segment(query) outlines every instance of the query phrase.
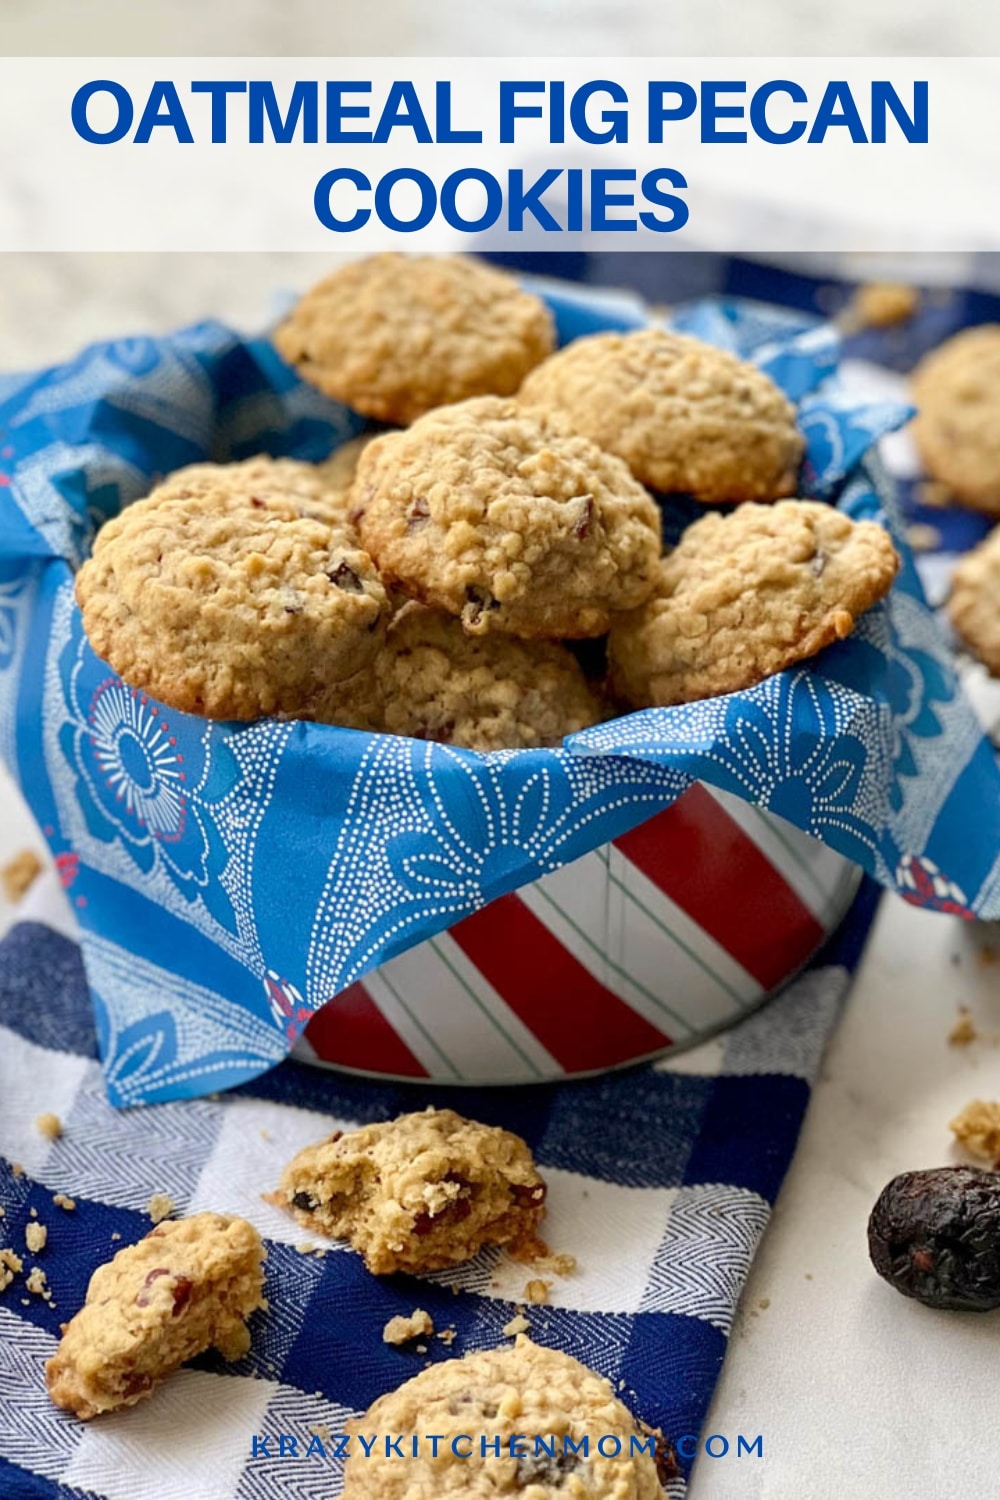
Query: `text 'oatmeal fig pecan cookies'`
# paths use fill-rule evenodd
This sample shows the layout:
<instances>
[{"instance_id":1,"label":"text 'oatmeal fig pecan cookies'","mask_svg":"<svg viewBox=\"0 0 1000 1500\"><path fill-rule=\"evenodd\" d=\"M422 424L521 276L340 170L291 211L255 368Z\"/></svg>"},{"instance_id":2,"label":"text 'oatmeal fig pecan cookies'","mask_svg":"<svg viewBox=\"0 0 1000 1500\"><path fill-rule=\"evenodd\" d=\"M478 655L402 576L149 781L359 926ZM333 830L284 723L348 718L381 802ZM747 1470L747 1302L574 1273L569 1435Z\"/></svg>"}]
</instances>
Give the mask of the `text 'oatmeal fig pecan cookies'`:
<instances>
[{"instance_id":1,"label":"text 'oatmeal fig pecan cookies'","mask_svg":"<svg viewBox=\"0 0 1000 1500\"><path fill-rule=\"evenodd\" d=\"M919 411L910 429L929 475L944 484L961 503L993 515L1000 515L1000 324L987 324L963 330L926 355L912 375L912 390Z\"/></svg>"},{"instance_id":2,"label":"text 'oatmeal fig pecan cookies'","mask_svg":"<svg viewBox=\"0 0 1000 1500\"><path fill-rule=\"evenodd\" d=\"M793 500L767 505L744 504L728 515L708 514L690 526L675 549L661 563L655 592L644 607L614 622L609 641L610 682L618 698L635 708L680 704L748 688L850 633L857 617L889 591L900 563L887 531L871 521L855 522L826 504Z\"/></svg>"},{"instance_id":3,"label":"text 'oatmeal fig pecan cookies'","mask_svg":"<svg viewBox=\"0 0 1000 1500\"><path fill-rule=\"evenodd\" d=\"M459 620L411 601L393 618L375 668L383 705L383 728L389 733L442 742L481 751L558 745L565 736L599 722L606 712L572 653L559 643L495 635L471 636L465 633Z\"/></svg>"},{"instance_id":4,"label":"text 'oatmeal fig pecan cookies'","mask_svg":"<svg viewBox=\"0 0 1000 1500\"><path fill-rule=\"evenodd\" d=\"M704 503L774 500L794 495L805 444L797 429L795 408L774 382L756 366L693 337L653 328L625 334L605 333L577 339L558 351L529 375L518 396L526 406L563 417L572 428L625 461L638 481L661 492L687 492Z\"/></svg>"},{"instance_id":5,"label":"text 'oatmeal fig pecan cookies'","mask_svg":"<svg viewBox=\"0 0 1000 1500\"><path fill-rule=\"evenodd\" d=\"M527 1500L664 1500L666 1484L680 1472L663 1436L642 1425L616 1396L610 1382L565 1353L538 1345L521 1335L515 1343L434 1364L392 1392L380 1397L361 1418L348 1424L353 1441L344 1476L344 1500L496 1500L505 1495ZM423 1442L418 1456L401 1461L386 1454L384 1444L374 1444L367 1459L357 1437L383 1433L437 1434L439 1443Z\"/></svg>"},{"instance_id":6,"label":"text 'oatmeal fig pecan cookies'","mask_svg":"<svg viewBox=\"0 0 1000 1500\"><path fill-rule=\"evenodd\" d=\"M301 512L301 504L249 479L237 465L170 477L146 499L130 505L98 532L92 554L77 574L76 593L90 645L131 685L145 690L172 707L212 718L247 720L275 713L308 717L315 696L346 686L375 659L389 611L388 598L372 560L345 531Z\"/></svg>"},{"instance_id":7,"label":"text 'oatmeal fig pecan cookies'","mask_svg":"<svg viewBox=\"0 0 1000 1500\"><path fill-rule=\"evenodd\" d=\"M406 431L381 435L361 455L351 501L362 543L375 559L385 579L426 604L460 617L468 633L494 631L529 638L569 639L601 635L608 629L612 612L636 607L649 595L660 547L660 519L657 505L620 460L545 415L526 411L514 401L483 397L432 411Z\"/></svg>"},{"instance_id":8,"label":"text 'oatmeal fig pecan cookies'","mask_svg":"<svg viewBox=\"0 0 1000 1500\"><path fill-rule=\"evenodd\" d=\"M952 625L966 646L986 667L993 676L1000 676L1000 530L994 530L983 542L960 560L954 572L948 609Z\"/></svg>"},{"instance_id":9,"label":"text 'oatmeal fig pecan cookies'","mask_svg":"<svg viewBox=\"0 0 1000 1500\"><path fill-rule=\"evenodd\" d=\"M264 1304L262 1263L265 1255L258 1232L244 1219L207 1212L157 1225L144 1239L119 1251L110 1262L99 1267L91 1277L84 1305L65 1326L59 1348L45 1366L49 1394L56 1405L84 1419L140 1401L184 1363L213 1346L228 1360L240 1359L251 1346L245 1319Z\"/></svg>"},{"instance_id":10,"label":"text 'oatmeal fig pecan cookies'","mask_svg":"<svg viewBox=\"0 0 1000 1500\"><path fill-rule=\"evenodd\" d=\"M305 380L360 412L386 422L406 425L434 407L482 394L509 395L516 391L527 373L555 347L552 314L540 298L522 290L514 278L471 258L384 254L346 264L306 293L273 336L278 350Z\"/></svg>"},{"instance_id":11,"label":"text 'oatmeal fig pecan cookies'","mask_svg":"<svg viewBox=\"0 0 1000 1500\"><path fill-rule=\"evenodd\" d=\"M341 1134L301 1151L285 1169L274 1202L291 1210L302 1225L314 1232L349 1240L375 1275L436 1270L469 1260L483 1245L531 1245L544 1211L545 1187L524 1141L508 1131L464 1119L453 1111L430 1109Z\"/></svg>"}]
</instances>

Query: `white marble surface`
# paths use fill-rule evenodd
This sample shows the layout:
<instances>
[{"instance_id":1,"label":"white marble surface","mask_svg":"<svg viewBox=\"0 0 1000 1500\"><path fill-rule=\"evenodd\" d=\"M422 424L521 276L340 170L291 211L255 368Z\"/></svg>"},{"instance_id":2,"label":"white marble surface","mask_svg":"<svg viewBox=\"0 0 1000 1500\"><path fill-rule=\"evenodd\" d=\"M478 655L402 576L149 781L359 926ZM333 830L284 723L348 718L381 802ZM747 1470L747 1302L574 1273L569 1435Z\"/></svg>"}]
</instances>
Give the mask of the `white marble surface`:
<instances>
[{"instance_id":1,"label":"white marble surface","mask_svg":"<svg viewBox=\"0 0 1000 1500\"><path fill-rule=\"evenodd\" d=\"M1000 1316L939 1315L904 1301L876 1280L865 1259L865 1222L874 1196L895 1171L949 1160L947 1121L971 1096L1000 1094L1000 969L982 961L978 948L999 937L887 900L811 1105L802 1142L748 1286L707 1431L764 1437L764 1459L701 1460L690 1492L694 1500L816 1500L961 1496L973 1500L995 1493L995 1368ZM1000 52L1000 8L982 4L949 7L920 0L803 0L762 3L581 0L507 0L502 8L463 0L374 0L351 6L318 0L124 0L5 0L0 9L0 48L9 53L141 54L464 53L852 54L951 54ZM161 329L208 314L251 326L265 316L275 288L305 285L322 264L311 257L288 256L150 256L7 256L0 268L0 369L60 359L91 338ZM9 782L0 773L0 861L27 842L41 843ZM986 1039L964 1050L945 1042L959 1004L970 1006Z\"/></svg>"}]
</instances>

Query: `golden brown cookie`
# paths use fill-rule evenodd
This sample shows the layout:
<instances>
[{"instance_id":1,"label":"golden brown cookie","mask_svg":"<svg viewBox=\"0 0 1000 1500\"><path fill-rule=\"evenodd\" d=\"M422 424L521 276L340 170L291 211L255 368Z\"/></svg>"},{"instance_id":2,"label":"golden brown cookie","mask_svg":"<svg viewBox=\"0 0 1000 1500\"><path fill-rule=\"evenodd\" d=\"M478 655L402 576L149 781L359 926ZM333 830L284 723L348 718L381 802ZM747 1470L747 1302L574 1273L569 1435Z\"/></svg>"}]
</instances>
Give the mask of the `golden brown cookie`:
<instances>
[{"instance_id":1,"label":"golden brown cookie","mask_svg":"<svg viewBox=\"0 0 1000 1500\"><path fill-rule=\"evenodd\" d=\"M470 1121L451 1110L427 1110L334 1136L299 1153L285 1169L276 1201L290 1208L299 1222L310 1231L348 1240L374 1274L429 1271L459 1264L475 1255L482 1246L530 1243L544 1212L545 1187L524 1141L508 1131Z\"/></svg>"},{"instance_id":2,"label":"golden brown cookie","mask_svg":"<svg viewBox=\"0 0 1000 1500\"><path fill-rule=\"evenodd\" d=\"M237 464L217 472L172 476L146 499L130 505L98 532L92 555L77 575L76 591L90 645L128 682L178 709L215 718L247 720L274 713L307 716L312 700L358 674L377 654L390 606L372 559L346 533L300 511L294 500L267 492Z\"/></svg>"},{"instance_id":3,"label":"golden brown cookie","mask_svg":"<svg viewBox=\"0 0 1000 1500\"><path fill-rule=\"evenodd\" d=\"M772 500L794 494L805 442L796 427L796 409L767 375L751 364L695 338L652 328L629 333L603 333L575 340L549 358L527 377L518 397L526 406L563 417L573 428L608 451L620 455L640 482L662 492L688 492L704 503Z\"/></svg>"},{"instance_id":4,"label":"golden brown cookie","mask_svg":"<svg viewBox=\"0 0 1000 1500\"><path fill-rule=\"evenodd\" d=\"M768 505L744 504L726 516L712 512L690 526L673 552L661 562L655 593L642 608L614 622L609 641L610 677L615 694L631 707L670 706L745 689L851 633L857 617L888 592L900 564L888 532L870 521L856 523L826 504L791 499Z\"/></svg>"},{"instance_id":5,"label":"golden brown cookie","mask_svg":"<svg viewBox=\"0 0 1000 1500\"><path fill-rule=\"evenodd\" d=\"M360 412L390 423L408 424L433 407L482 394L512 395L528 372L554 348L554 322L542 299L522 290L511 276L470 258L385 254L346 264L306 293L273 336L279 352L306 380Z\"/></svg>"},{"instance_id":6,"label":"golden brown cookie","mask_svg":"<svg viewBox=\"0 0 1000 1500\"><path fill-rule=\"evenodd\" d=\"M364 1416L348 1425L353 1441L344 1476L344 1500L497 1500L504 1496L533 1500L664 1500L666 1483L680 1472L662 1436L642 1425L616 1396L610 1382L563 1352L537 1345L522 1334L515 1343L436 1363L374 1403ZM384 1444L374 1444L367 1459L357 1437L384 1433L435 1434L438 1442L422 1441L417 1454L401 1461L386 1454Z\"/></svg>"},{"instance_id":7,"label":"golden brown cookie","mask_svg":"<svg viewBox=\"0 0 1000 1500\"><path fill-rule=\"evenodd\" d=\"M992 675L1000 677L1000 530L994 530L982 543L961 559L954 572L948 608L952 625L966 646L987 668Z\"/></svg>"},{"instance_id":8,"label":"golden brown cookie","mask_svg":"<svg viewBox=\"0 0 1000 1500\"><path fill-rule=\"evenodd\" d=\"M322 493L322 510L318 513L332 525L340 525L355 533L355 524L352 518L349 498L360 457L376 434L365 433L339 446L326 460L314 466Z\"/></svg>"},{"instance_id":9,"label":"golden brown cookie","mask_svg":"<svg viewBox=\"0 0 1000 1500\"><path fill-rule=\"evenodd\" d=\"M213 1346L229 1361L242 1357L251 1345L245 1319L264 1305L262 1262L265 1254L258 1233L245 1219L204 1212L187 1219L164 1221L139 1242L121 1250L91 1276L84 1305L63 1328L63 1336L55 1355L46 1363L46 1379L52 1402L83 1420L140 1401L184 1363Z\"/></svg>"},{"instance_id":10,"label":"golden brown cookie","mask_svg":"<svg viewBox=\"0 0 1000 1500\"><path fill-rule=\"evenodd\" d=\"M411 601L393 619L375 669L384 703L384 728L390 733L437 741L483 751L557 745L567 735L600 721L604 712L571 651L553 642L520 640L495 634L475 637L465 634L459 620Z\"/></svg>"},{"instance_id":11,"label":"golden brown cookie","mask_svg":"<svg viewBox=\"0 0 1000 1500\"><path fill-rule=\"evenodd\" d=\"M946 485L959 502L994 515L1000 515L1000 324L986 324L959 332L921 360L911 380L918 412L911 429L923 462L930 476Z\"/></svg>"},{"instance_id":12,"label":"golden brown cookie","mask_svg":"<svg viewBox=\"0 0 1000 1500\"><path fill-rule=\"evenodd\" d=\"M648 595L660 546L660 519L657 505L621 462L544 414L527 412L513 401L484 397L432 411L406 431L382 435L366 449L359 463L351 501L363 545L376 560L384 578L425 603L460 617L468 633L491 632L554 639L598 636L607 630L612 612L635 607Z\"/></svg>"}]
</instances>

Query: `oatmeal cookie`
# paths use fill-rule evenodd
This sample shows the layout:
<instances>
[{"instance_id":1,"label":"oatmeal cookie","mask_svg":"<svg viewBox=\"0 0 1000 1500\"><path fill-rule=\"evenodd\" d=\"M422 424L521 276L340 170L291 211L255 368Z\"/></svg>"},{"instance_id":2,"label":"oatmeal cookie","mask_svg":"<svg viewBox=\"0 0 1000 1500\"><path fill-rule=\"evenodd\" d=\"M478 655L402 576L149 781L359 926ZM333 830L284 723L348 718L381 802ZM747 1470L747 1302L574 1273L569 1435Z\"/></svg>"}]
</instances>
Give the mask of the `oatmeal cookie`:
<instances>
[{"instance_id":1,"label":"oatmeal cookie","mask_svg":"<svg viewBox=\"0 0 1000 1500\"><path fill-rule=\"evenodd\" d=\"M143 689L174 708L212 718L247 720L274 713L308 715L309 704L319 693L329 693L375 658L389 611L387 596L371 558L345 533L299 511L289 499L265 493L233 471L225 475L175 476L106 524L97 535L92 555L77 575L76 592L90 644L131 686Z\"/></svg>"},{"instance_id":2,"label":"oatmeal cookie","mask_svg":"<svg viewBox=\"0 0 1000 1500\"><path fill-rule=\"evenodd\" d=\"M522 290L511 276L472 259L387 253L346 264L306 293L273 336L279 352L304 378L330 396L367 415L391 423L408 424L433 407L482 394L509 395L516 391L527 373L555 347L553 319L542 299Z\"/></svg>"},{"instance_id":3,"label":"oatmeal cookie","mask_svg":"<svg viewBox=\"0 0 1000 1500\"><path fill-rule=\"evenodd\" d=\"M411 601L392 621L375 670L384 704L384 728L390 733L443 742L481 751L557 745L567 735L594 724L603 717L602 704L591 689L575 657L565 647L549 641L524 641L498 635L468 636L458 620Z\"/></svg>"},{"instance_id":4,"label":"oatmeal cookie","mask_svg":"<svg viewBox=\"0 0 1000 1500\"><path fill-rule=\"evenodd\" d=\"M607 630L612 612L634 608L650 594L660 546L660 515L654 500L630 475L624 463L545 415L527 412L513 401L484 397L432 411L407 431L380 436L362 455L351 497L360 536L387 580L427 604L459 617L469 634L491 632L554 639L599 636Z\"/></svg>"},{"instance_id":5,"label":"oatmeal cookie","mask_svg":"<svg viewBox=\"0 0 1000 1500\"><path fill-rule=\"evenodd\" d=\"M257 1231L244 1219L205 1212L186 1219L161 1223L138 1243L124 1248L92 1274L84 1305L64 1327L57 1353L46 1363L46 1378L51 1401L83 1420L139 1401L184 1363L213 1346L229 1361L242 1357L251 1345L245 1319L264 1305L262 1262L265 1254Z\"/></svg>"},{"instance_id":6,"label":"oatmeal cookie","mask_svg":"<svg viewBox=\"0 0 1000 1500\"><path fill-rule=\"evenodd\" d=\"M857 617L888 592L900 563L888 533L874 522L855 522L826 504L795 500L768 505L745 504L727 516L711 513L690 526L673 552L662 562L655 594L641 609L615 622L609 641L611 684L618 697L633 707L668 706L745 689L851 633Z\"/></svg>"},{"instance_id":7,"label":"oatmeal cookie","mask_svg":"<svg viewBox=\"0 0 1000 1500\"><path fill-rule=\"evenodd\" d=\"M981 661L992 675L1000 677L1000 528L991 532L984 541L961 559L953 574L948 610L953 627L971 653Z\"/></svg>"},{"instance_id":8,"label":"oatmeal cookie","mask_svg":"<svg viewBox=\"0 0 1000 1500\"><path fill-rule=\"evenodd\" d=\"M992 515L1000 515L1000 324L986 324L957 333L923 359L912 376L912 392L919 412L910 428L925 467L933 479L945 484L959 502Z\"/></svg>"},{"instance_id":9,"label":"oatmeal cookie","mask_svg":"<svg viewBox=\"0 0 1000 1500\"><path fill-rule=\"evenodd\" d=\"M348 1240L374 1274L431 1271L467 1261L483 1246L530 1242L544 1213L545 1185L523 1140L508 1131L470 1121L451 1110L429 1109L332 1137L299 1153L285 1169L276 1201L291 1209L299 1223L311 1231Z\"/></svg>"},{"instance_id":10,"label":"oatmeal cookie","mask_svg":"<svg viewBox=\"0 0 1000 1500\"><path fill-rule=\"evenodd\" d=\"M351 534L355 534L355 523L351 513L349 498L360 457L376 434L365 433L340 446L325 460L315 466L315 471L322 489L322 517L332 525L339 525L347 528Z\"/></svg>"},{"instance_id":11,"label":"oatmeal cookie","mask_svg":"<svg viewBox=\"0 0 1000 1500\"><path fill-rule=\"evenodd\" d=\"M518 396L526 406L564 417L574 429L625 461L639 481L661 492L687 492L705 503L773 500L794 494L805 442L796 427L796 409L771 379L755 366L693 337L651 328L629 333L605 333L578 339L549 358L528 377Z\"/></svg>"},{"instance_id":12,"label":"oatmeal cookie","mask_svg":"<svg viewBox=\"0 0 1000 1500\"><path fill-rule=\"evenodd\" d=\"M348 1424L353 1448L345 1469L344 1500L414 1500L426 1496L441 1500L490 1500L502 1496L521 1496L525 1500L663 1500L666 1483L680 1472L663 1438L640 1423L617 1397L608 1381L565 1353L537 1345L521 1334L516 1343L435 1364L375 1402L364 1416ZM427 1441L418 1456L400 1463L376 1443L368 1459L356 1438L374 1433L438 1434L437 1455ZM499 1440L499 1453L491 1451L494 1438ZM608 1457L597 1452L601 1438ZM480 1438L486 1438L486 1454L481 1451Z\"/></svg>"}]
</instances>

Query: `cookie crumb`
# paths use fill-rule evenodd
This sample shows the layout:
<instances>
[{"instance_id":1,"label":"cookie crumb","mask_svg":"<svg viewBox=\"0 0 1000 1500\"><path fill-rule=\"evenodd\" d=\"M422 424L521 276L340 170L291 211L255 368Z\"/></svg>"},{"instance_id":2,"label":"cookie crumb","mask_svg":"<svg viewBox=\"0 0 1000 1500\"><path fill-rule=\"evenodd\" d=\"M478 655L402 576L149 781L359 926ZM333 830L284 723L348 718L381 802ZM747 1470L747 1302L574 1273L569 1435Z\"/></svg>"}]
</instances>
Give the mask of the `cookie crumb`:
<instances>
[{"instance_id":1,"label":"cookie crumb","mask_svg":"<svg viewBox=\"0 0 1000 1500\"><path fill-rule=\"evenodd\" d=\"M513 1338L530 1331L530 1324L528 1319L521 1313L517 1313L502 1329L502 1333L506 1336Z\"/></svg>"},{"instance_id":2,"label":"cookie crumb","mask_svg":"<svg viewBox=\"0 0 1000 1500\"><path fill-rule=\"evenodd\" d=\"M0 1219L5 1218L5 1211L2 1205L0 1205Z\"/></svg>"},{"instance_id":3,"label":"cookie crumb","mask_svg":"<svg viewBox=\"0 0 1000 1500\"><path fill-rule=\"evenodd\" d=\"M46 1246L48 1230L46 1226L35 1221L29 1221L25 1227L25 1242L28 1250L33 1253L38 1253Z\"/></svg>"},{"instance_id":4,"label":"cookie crumb","mask_svg":"<svg viewBox=\"0 0 1000 1500\"><path fill-rule=\"evenodd\" d=\"M17 904L25 895L42 871L42 861L33 850L24 848L0 870L0 878L6 898L12 904Z\"/></svg>"},{"instance_id":5,"label":"cookie crumb","mask_svg":"<svg viewBox=\"0 0 1000 1500\"><path fill-rule=\"evenodd\" d=\"M452 1345L457 1337L457 1331L453 1326L439 1331L436 1336L448 1347Z\"/></svg>"},{"instance_id":6,"label":"cookie crumb","mask_svg":"<svg viewBox=\"0 0 1000 1500\"><path fill-rule=\"evenodd\" d=\"M310 1434L319 1438L324 1444L331 1442L331 1433L328 1423L317 1423L308 1428Z\"/></svg>"},{"instance_id":7,"label":"cookie crumb","mask_svg":"<svg viewBox=\"0 0 1000 1500\"><path fill-rule=\"evenodd\" d=\"M1000 1157L1000 1102L973 1100L950 1123L949 1127L958 1141L974 1156L996 1163Z\"/></svg>"},{"instance_id":8,"label":"cookie crumb","mask_svg":"<svg viewBox=\"0 0 1000 1500\"><path fill-rule=\"evenodd\" d=\"M76 1202L72 1197L60 1192L54 1195L52 1200L55 1205L61 1208L65 1211L74 1211L76 1207Z\"/></svg>"},{"instance_id":9,"label":"cookie crumb","mask_svg":"<svg viewBox=\"0 0 1000 1500\"><path fill-rule=\"evenodd\" d=\"M578 1268L578 1262L572 1254L565 1252L547 1253L537 1258L534 1263L537 1269L543 1273L564 1277L574 1274Z\"/></svg>"},{"instance_id":10,"label":"cookie crumb","mask_svg":"<svg viewBox=\"0 0 1000 1500\"><path fill-rule=\"evenodd\" d=\"M859 331L867 329L884 329L908 321L917 313L921 304L921 296L918 288L900 283L873 282L858 286L839 321L846 331Z\"/></svg>"},{"instance_id":11,"label":"cookie crumb","mask_svg":"<svg viewBox=\"0 0 1000 1500\"><path fill-rule=\"evenodd\" d=\"M154 1224L158 1224L164 1220L171 1217L176 1211L176 1205L169 1195L162 1193L154 1193L150 1198L147 1205L147 1210Z\"/></svg>"},{"instance_id":12,"label":"cookie crumb","mask_svg":"<svg viewBox=\"0 0 1000 1500\"><path fill-rule=\"evenodd\" d=\"M0 1291L5 1290L13 1281L15 1276L23 1270L23 1263L20 1257L12 1250L3 1248L0 1252Z\"/></svg>"},{"instance_id":13,"label":"cookie crumb","mask_svg":"<svg viewBox=\"0 0 1000 1500\"><path fill-rule=\"evenodd\" d=\"M120 1241L121 1237L120 1232L116 1231L112 1232L110 1237L112 1241Z\"/></svg>"},{"instance_id":14,"label":"cookie crumb","mask_svg":"<svg viewBox=\"0 0 1000 1500\"><path fill-rule=\"evenodd\" d=\"M395 1316L388 1321L383 1330L383 1341L388 1344L399 1346L419 1337L430 1336L434 1333L434 1325L430 1316L425 1310L417 1308L408 1316ZM418 1347L417 1352L426 1353L426 1345Z\"/></svg>"},{"instance_id":15,"label":"cookie crumb","mask_svg":"<svg viewBox=\"0 0 1000 1500\"><path fill-rule=\"evenodd\" d=\"M25 1283L27 1291L32 1294L47 1299L51 1296L47 1283L45 1273L40 1267L34 1267L28 1276Z\"/></svg>"},{"instance_id":16,"label":"cookie crumb","mask_svg":"<svg viewBox=\"0 0 1000 1500\"><path fill-rule=\"evenodd\" d=\"M524 1295L527 1302L533 1305L547 1305L551 1288L551 1283L536 1278L528 1281L524 1289Z\"/></svg>"},{"instance_id":17,"label":"cookie crumb","mask_svg":"<svg viewBox=\"0 0 1000 1500\"><path fill-rule=\"evenodd\" d=\"M11 1162L11 1171L15 1178L22 1178L25 1174L24 1168L22 1164L18 1162Z\"/></svg>"},{"instance_id":18,"label":"cookie crumb","mask_svg":"<svg viewBox=\"0 0 1000 1500\"><path fill-rule=\"evenodd\" d=\"M948 1036L948 1043L952 1046L966 1046L977 1040L979 1034L967 1007L961 1006L959 1010L959 1015Z\"/></svg>"},{"instance_id":19,"label":"cookie crumb","mask_svg":"<svg viewBox=\"0 0 1000 1500\"><path fill-rule=\"evenodd\" d=\"M771 1304L770 1298L764 1297L759 1300L758 1307L762 1310L767 1310Z\"/></svg>"},{"instance_id":20,"label":"cookie crumb","mask_svg":"<svg viewBox=\"0 0 1000 1500\"><path fill-rule=\"evenodd\" d=\"M938 550L942 547L943 539L940 531L936 527L924 522L914 522L907 527L906 538L911 550L917 553L925 553Z\"/></svg>"},{"instance_id":21,"label":"cookie crumb","mask_svg":"<svg viewBox=\"0 0 1000 1500\"><path fill-rule=\"evenodd\" d=\"M915 485L915 495L919 503L930 508L948 508L953 502L954 497L952 491L948 485L937 479L926 479Z\"/></svg>"}]
</instances>

